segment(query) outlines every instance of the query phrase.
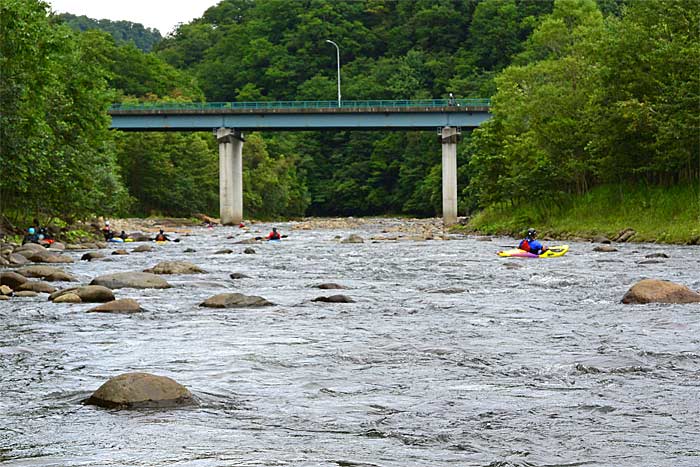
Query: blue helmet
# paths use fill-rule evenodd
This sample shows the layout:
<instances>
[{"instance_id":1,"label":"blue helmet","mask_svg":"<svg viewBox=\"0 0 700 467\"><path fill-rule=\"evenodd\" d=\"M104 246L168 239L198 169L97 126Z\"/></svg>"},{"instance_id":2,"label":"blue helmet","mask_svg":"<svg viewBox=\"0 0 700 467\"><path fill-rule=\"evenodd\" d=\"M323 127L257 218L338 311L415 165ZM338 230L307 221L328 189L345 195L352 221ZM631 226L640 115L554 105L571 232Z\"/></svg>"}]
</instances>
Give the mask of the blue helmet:
<instances>
[{"instance_id":1,"label":"blue helmet","mask_svg":"<svg viewBox=\"0 0 700 467\"><path fill-rule=\"evenodd\" d=\"M29 234L33 234L31 235L35 234L35 229L32 227L31 226L28 230Z\"/></svg>"}]
</instances>

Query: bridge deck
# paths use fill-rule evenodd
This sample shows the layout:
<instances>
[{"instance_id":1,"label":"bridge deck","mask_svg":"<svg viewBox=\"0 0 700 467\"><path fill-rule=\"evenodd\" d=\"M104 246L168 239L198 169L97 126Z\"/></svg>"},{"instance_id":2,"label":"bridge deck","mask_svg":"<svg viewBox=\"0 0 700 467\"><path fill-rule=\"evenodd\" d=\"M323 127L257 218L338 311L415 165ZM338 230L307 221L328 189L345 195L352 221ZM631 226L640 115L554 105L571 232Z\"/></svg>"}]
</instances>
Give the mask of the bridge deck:
<instances>
[{"instance_id":1,"label":"bridge deck","mask_svg":"<svg viewBox=\"0 0 700 467\"><path fill-rule=\"evenodd\" d=\"M108 113L112 116L112 128L127 131L208 131L220 127L235 128L241 130L303 130L348 129L378 130L395 129L434 129L447 126L473 128L478 126L490 117L490 102L484 99L472 100L463 99L450 102L443 100L405 101L343 101L339 107L337 101L313 101L226 103L122 104L112 106Z\"/></svg>"}]
</instances>

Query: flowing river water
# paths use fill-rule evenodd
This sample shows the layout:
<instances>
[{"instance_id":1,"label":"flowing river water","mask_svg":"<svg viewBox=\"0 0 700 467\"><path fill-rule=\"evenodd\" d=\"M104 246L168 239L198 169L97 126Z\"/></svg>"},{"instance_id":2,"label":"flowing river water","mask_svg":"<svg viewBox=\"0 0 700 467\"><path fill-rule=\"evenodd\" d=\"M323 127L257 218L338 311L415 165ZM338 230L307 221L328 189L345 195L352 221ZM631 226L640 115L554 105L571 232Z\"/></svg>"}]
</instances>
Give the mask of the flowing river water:
<instances>
[{"instance_id":1,"label":"flowing river water","mask_svg":"<svg viewBox=\"0 0 700 467\"><path fill-rule=\"evenodd\" d=\"M380 220L350 229L293 230L294 223L277 224L289 237L278 243L234 244L247 235L232 227L196 228L180 242L157 246L154 251L90 262L78 261L83 252L69 252L77 261L65 267L85 284L98 275L145 269L165 260L187 260L207 270L206 274L166 277L174 288L163 290L116 289L117 298L135 298L148 311L130 315L86 313L94 304L52 304L43 295L0 302L0 464L14 466L424 466L700 466L700 305L624 305L619 301L631 285L644 278L666 279L700 290L700 247L621 243L613 253L593 252L594 244L573 242L566 257L545 259L509 259L496 256L495 251L516 241L505 237L482 242L475 237L453 235L446 241L383 241L344 245L335 237L356 233L368 240L396 221ZM171 377L192 391L200 405L175 409L110 410L80 403L113 375L138 371ZM204 299L224 291L263 296L276 306L256 309L214 309L198 307ZM355 303L319 303L311 299L340 292ZM345 290L319 290L316 285L331 282L343 285ZM663 251L670 258L648 261L646 254ZM234 272L247 274L248 279L229 279ZM232 254L214 254L221 248L232 248ZM257 254L243 254L244 248L253 246Z\"/></svg>"}]
</instances>

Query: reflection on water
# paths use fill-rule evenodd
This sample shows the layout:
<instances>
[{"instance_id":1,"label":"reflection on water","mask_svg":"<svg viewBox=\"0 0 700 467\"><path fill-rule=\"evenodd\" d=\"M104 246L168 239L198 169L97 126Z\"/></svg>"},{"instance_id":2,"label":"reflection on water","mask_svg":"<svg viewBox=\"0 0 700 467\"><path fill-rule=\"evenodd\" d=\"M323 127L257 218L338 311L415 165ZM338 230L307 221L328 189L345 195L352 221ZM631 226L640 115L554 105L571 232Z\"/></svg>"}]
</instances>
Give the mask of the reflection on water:
<instances>
[{"instance_id":1,"label":"reflection on water","mask_svg":"<svg viewBox=\"0 0 700 467\"><path fill-rule=\"evenodd\" d=\"M84 282L104 273L142 270L164 260L186 259L207 270L207 274L167 277L175 287L167 290L116 290L117 298L136 298L148 312L136 315L85 314L93 305L51 304L43 296L0 302L0 455L5 465L370 466L540 466L548 465L693 466L700 465L700 428L698 398L700 363L700 308L696 305L621 305L620 298L633 283L647 277L666 279L700 289L700 248L620 244L616 253L595 253L591 244L573 244L567 257L543 260L504 259L493 253L515 240L502 238L489 243L455 235L450 241L338 243L335 237L356 233L368 239L382 227L370 225L353 230L294 231L289 223L281 228L290 237L279 243L252 245L257 254L242 254L247 245L233 244L245 235L233 228L203 229L149 253L138 253L66 266ZM174 378L196 394L202 405L174 410L113 411L79 404L112 375L141 370ZM242 310L200 308L203 299L226 291L263 296L277 305L264 309ZM331 304L311 300L340 292L356 302ZM647 253L660 251L671 256L656 264L639 264ZM315 287L327 281L343 285L345 290L322 290ZM233 254L214 254L223 247L233 249ZM234 271L251 277L230 279Z\"/></svg>"}]
</instances>

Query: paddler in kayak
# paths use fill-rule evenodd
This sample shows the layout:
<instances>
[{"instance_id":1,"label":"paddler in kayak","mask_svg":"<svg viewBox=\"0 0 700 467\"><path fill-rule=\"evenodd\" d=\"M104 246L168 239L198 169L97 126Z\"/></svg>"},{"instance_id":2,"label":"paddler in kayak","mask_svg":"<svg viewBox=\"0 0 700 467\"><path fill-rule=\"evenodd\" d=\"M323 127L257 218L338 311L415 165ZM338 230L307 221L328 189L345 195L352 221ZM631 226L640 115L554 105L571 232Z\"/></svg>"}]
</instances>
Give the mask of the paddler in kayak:
<instances>
[{"instance_id":1,"label":"paddler in kayak","mask_svg":"<svg viewBox=\"0 0 700 467\"><path fill-rule=\"evenodd\" d=\"M541 241L536 240L537 235L537 231L533 228L529 228L527 231L526 238L521 241L518 247L520 249L533 254L540 255L549 249L545 246L540 242Z\"/></svg>"},{"instance_id":2,"label":"paddler in kayak","mask_svg":"<svg viewBox=\"0 0 700 467\"><path fill-rule=\"evenodd\" d=\"M165 234L163 229L160 229L159 233L156 235L154 240L159 242L162 241L170 241L170 238Z\"/></svg>"},{"instance_id":3,"label":"paddler in kayak","mask_svg":"<svg viewBox=\"0 0 700 467\"><path fill-rule=\"evenodd\" d=\"M282 238L276 228L272 228L272 231L264 238L267 240L279 240Z\"/></svg>"}]
</instances>

